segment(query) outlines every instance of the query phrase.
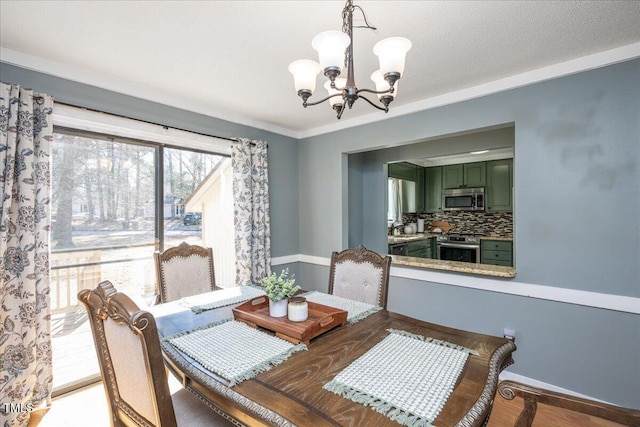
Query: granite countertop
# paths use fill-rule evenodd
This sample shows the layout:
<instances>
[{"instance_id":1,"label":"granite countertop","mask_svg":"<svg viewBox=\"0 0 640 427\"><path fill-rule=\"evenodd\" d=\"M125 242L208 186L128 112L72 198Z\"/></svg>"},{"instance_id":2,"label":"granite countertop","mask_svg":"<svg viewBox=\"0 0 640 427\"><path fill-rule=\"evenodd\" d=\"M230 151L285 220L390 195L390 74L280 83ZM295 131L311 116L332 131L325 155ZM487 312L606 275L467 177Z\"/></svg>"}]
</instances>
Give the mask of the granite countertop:
<instances>
[{"instance_id":1,"label":"granite countertop","mask_svg":"<svg viewBox=\"0 0 640 427\"><path fill-rule=\"evenodd\" d=\"M472 274L506 278L512 278L516 276L515 267L509 267L492 265L440 260L427 258L420 258L394 255L390 255L392 259L392 265L399 266L413 267Z\"/></svg>"},{"instance_id":2,"label":"granite countertop","mask_svg":"<svg viewBox=\"0 0 640 427\"><path fill-rule=\"evenodd\" d=\"M388 244L398 244L405 243L427 239L431 237L436 237L441 234L435 233L417 233L415 234L407 234L409 235L402 234L398 236L388 236ZM479 239L482 240L510 241L514 241L512 236L480 236Z\"/></svg>"},{"instance_id":3,"label":"granite countertop","mask_svg":"<svg viewBox=\"0 0 640 427\"><path fill-rule=\"evenodd\" d=\"M439 236L435 233L417 233L415 234L402 234L398 236L388 236L388 244L399 244L428 239L429 238Z\"/></svg>"}]
</instances>

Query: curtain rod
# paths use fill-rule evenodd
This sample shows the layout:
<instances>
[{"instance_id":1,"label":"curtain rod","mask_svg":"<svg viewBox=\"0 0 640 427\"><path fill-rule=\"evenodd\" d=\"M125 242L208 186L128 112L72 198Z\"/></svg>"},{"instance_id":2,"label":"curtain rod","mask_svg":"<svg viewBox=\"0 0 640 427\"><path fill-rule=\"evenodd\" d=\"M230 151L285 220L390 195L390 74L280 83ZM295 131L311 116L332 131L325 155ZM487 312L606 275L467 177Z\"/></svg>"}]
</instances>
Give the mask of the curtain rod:
<instances>
[{"instance_id":1,"label":"curtain rod","mask_svg":"<svg viewBox=\"0 0 640 427\"><path fill-rule=\"evenodd\" d=\"M162 127L166 129L172 129L181 131L188 132L208 137L216 138L226 140L233 142L238 142L238 139L213 135L195 131L179 128L158 123L146 120L135 118L121 114L113 113L109 113L91 108L82 106L75 105L63 102L54 102L60 105L76 108L99 113L112 115L114 116L137 121L154 125Z\"/></svg>"}]
</instances>

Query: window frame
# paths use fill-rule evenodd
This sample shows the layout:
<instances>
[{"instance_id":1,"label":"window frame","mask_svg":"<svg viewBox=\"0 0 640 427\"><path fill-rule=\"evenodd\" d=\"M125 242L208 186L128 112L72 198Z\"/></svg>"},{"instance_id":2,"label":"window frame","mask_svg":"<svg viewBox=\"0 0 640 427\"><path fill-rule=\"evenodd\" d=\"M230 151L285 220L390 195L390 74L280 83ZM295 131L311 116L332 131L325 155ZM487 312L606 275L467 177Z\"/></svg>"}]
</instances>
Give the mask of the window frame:
<instances>
[{"instance_id":1,"label":"window frame","mask_svg":"<svg viewBox=\"0 0 640 427\"><path fill-rule=\"evenodd\" d=\"M108 141L141 147L153 148L154 157L155 212L154 231L154 251L163 251L165 240L164 214L163 210L165 165L164 161L165 149L179 150L186 152L212 155L230 158L232 140L204 135L196 132L191 132L154 124L133 119L70 106L64 104L54 103L53 122L53 132L73 136L101 139ZM58 396L100 380L99 371L95 377L81 378L60 386L54 391L53 395Z\"/></svg>"}]
</instances>

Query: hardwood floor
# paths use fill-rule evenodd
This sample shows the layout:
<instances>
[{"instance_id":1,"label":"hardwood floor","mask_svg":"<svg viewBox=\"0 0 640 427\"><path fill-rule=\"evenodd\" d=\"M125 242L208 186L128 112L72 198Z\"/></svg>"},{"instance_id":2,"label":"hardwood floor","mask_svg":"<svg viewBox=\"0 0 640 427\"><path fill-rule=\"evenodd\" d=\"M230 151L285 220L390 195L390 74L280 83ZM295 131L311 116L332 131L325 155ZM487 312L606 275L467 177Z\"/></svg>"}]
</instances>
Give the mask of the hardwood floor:
<instances>
[{"instance_id":1,"label":"hardwood floor","mask_svg":"<svg viewBox=\"0 0 640 427\"><path fill-rule=\"evenodd\" d=\"M619 427L623 425L617 423L579 413L574 411L562 409L548 405L542 404L538 404L535 418L531 427ZM498 394L496 397L489 422L487 427L501 427L514 426L517 419L524 406L524 402L522 398L517 397L512 400L507 400L503 398Z\"/></svg>"},{"instance_id":2,"label":"hardwood floor","mask_svg":"<svg viewBox=\"0 0 640 427\"><path fill-rule=\"evenodd\" d=\"M91 425L93 427L110 427L108 410L103 386L101 382L96 384L75 392L69 393L53 399L52 406L44 415L34 413L31 417L28 427L33 427L37 426L46 427L82 427Z\"/></svg>"},{"instance_id":3,"label":"hardwood floor","mask_svg":"<svg viewBox=\"0 0 640 427\"><path fill-rule=\"evenodd\" d=\"M28 427L85 427L89 424L93 427L109 427L108 413L105 396L102 384L99 383L79 391L62 396L53 400L53 404L50 410L41 417L33 416ZM533 427L620 427L620 424L589 416L572 411L555 408L547 405L539 404ZM521 397L508 401L497 395L488 427L512 427L524 405Z\"/></svg>"}]
</instances>

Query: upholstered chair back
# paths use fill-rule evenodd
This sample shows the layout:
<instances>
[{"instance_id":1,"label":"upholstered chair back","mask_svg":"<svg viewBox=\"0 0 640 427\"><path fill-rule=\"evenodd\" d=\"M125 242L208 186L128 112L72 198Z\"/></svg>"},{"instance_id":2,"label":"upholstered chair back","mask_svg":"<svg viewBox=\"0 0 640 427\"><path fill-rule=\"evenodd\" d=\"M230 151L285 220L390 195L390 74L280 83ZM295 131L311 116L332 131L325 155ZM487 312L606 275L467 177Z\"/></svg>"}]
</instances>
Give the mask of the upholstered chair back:
<instances>
[{"instance_id":1,"label":"upholstered chair back","mask_svg":"<svg viewBox=\"0 0 640 427\"><path fill-rule=\"evenodd\" d=\"M338 296L380 306L386 309L389 276L391 257L381 255L362 246L332 253L329 283L329 293Z\"/></svg>"},{"instance_id":2,"label":"upholstered chair back","mask_svg":"<svg viewBox=\"0 0 640 427\"><path fill-rule=\"evenodd\" d=\"M215 290L215 276L212 249L190 244L183 242L179 246L168 249L161 253L155 253L156 274L160 297L160 302L167 302L202 293Z\"/></svg>"},{"instance_id":3,"label":"upholstered chair back","mask_svg":"<svg viewBox=\"0 0 640 427\"><path fill-rule=\"evenodd\" d=\"M151 313L140 311L137 306L127 295L117 292L109 281L104 281L94 290L82 290L78 295L79 299L86 307L92 330L102 376L108 400L112 425L117 426L125 425L176 426L176 418L162 358L158 334L155 321Z\"/></svg>"}]
</instances>

